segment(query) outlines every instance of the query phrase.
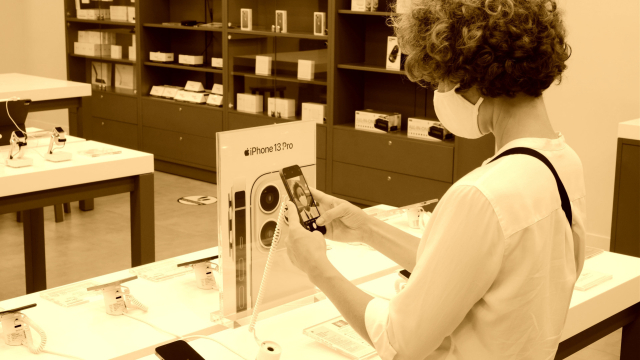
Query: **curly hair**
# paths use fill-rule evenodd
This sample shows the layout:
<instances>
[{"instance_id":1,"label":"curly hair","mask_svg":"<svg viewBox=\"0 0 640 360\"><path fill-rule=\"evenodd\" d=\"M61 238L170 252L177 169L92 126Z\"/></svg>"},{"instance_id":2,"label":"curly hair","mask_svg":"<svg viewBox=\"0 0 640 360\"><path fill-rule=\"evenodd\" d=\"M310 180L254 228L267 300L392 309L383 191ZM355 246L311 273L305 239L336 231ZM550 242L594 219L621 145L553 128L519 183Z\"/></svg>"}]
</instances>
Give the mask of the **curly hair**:
<instances>
[{"instance_id":1,"label":"curly hair","mask_svg":"<svg viewBox=\"0 0 640 360\"><path fill-rule=\"evenodd\" d=\"M435 86L443 80L460 85L460 91L476 86L483 96L494 97L503 96L513 97L520 92L536 98L557 79L560 84L562 72L568 67L564 64L571 54L571 48L565 41L566 32L555 0L412 0L412 8L410 12L392 17L390 22L396 32L402 52L408 55L405 62L405 70L409 79L425 87L429 84Z\"/></svg>"}]
</instances>

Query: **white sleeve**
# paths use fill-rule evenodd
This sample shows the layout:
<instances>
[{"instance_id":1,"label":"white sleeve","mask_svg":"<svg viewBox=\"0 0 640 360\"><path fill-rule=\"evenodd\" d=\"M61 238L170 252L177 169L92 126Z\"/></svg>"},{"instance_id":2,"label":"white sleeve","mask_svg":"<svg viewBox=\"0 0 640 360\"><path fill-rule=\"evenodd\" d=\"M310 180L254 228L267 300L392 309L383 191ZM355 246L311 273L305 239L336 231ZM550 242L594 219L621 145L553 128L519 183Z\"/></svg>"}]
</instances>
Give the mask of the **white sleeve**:
<instances>
[{"instance_id":1,"label":"white sleeve","mask_svg":"<svg viewBox=\"0 0 640 360\"><path fill-rule=\"evenodd\" d=\"M382 359L422 359L437 349L446 337L451 335L474 305L482 298L494 281L501 266L504 252L504 236L498 219L489 201L480 190L472 186L457 186L446 193L430 219L417 255L416 265L406 287L389 302L378 299L370 301L365 312L365 325L371 340Z\"/></svg>"}]
</instances>

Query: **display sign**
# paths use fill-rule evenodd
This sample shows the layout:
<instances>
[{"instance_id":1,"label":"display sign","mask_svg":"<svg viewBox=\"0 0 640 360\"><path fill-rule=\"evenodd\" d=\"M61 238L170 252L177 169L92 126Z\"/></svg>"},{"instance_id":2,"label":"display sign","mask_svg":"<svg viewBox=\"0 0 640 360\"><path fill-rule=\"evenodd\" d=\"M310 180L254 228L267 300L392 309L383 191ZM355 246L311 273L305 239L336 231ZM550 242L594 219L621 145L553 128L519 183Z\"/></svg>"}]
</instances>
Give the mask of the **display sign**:
<instances>
[{"instance_id":1,"label":"display sign","mask_svg":"<svg viewBox=\"0 0 640 360\"><path fill-rule=\"evenodd\" d=\"M281 169L294 165L299 165L309 185L315 188L316 180L316 122L293 122L232 131L218 132L217 137L218 231L221 279L219 319L234 320L250 315L256 300L277 222L280 206L288 197L279 173ZM286 250L287 228L285 224L269 275L269 282L260 308L264 310L314 294L315 288L306 275L290 262Z\"/></svg>"}]
</instances>

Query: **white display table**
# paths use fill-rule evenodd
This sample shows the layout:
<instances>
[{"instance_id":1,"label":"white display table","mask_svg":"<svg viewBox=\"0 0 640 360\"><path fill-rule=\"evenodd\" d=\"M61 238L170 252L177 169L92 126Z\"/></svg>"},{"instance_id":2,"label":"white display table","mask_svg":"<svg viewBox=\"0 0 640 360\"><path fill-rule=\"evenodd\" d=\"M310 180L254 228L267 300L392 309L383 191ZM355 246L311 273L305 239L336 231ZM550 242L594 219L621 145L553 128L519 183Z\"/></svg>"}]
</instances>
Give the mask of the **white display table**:
<instances>
[{"instance_id":1,"label":"white display table","mask_svg":"<svg viewBox=\"0 0 640 360\"><path fill-rule=\"evenodd\" d=\"M640 140L640 119L634 119L636 120L631 120L619 123L618 128L618 138L622 138L636 140Z\"/></svg>"},{"instance_id":2,"label":"white display table","mask_svg":"<svg viewBox=\"0 0 640 360\"><path fill-rule=\"evenodd\" d=\"M29 150L25 156L33 158L33 165L25 168L12 168L6 167L0 177L0 214L24 211L25 266L27 293L46 289L46 270L45 259L43 207L68 202L128 192L131 193L132 266L153 262L155 257L154 234L154 199L153 174L154 168L153 155L137 151L91 141L66 144L64 151L71 152L73 156L71 161L56 163L50 162ZM79 151L106 147L121 150L121 154L90 158L79 155Z\"/></svg>"}]
</instances>

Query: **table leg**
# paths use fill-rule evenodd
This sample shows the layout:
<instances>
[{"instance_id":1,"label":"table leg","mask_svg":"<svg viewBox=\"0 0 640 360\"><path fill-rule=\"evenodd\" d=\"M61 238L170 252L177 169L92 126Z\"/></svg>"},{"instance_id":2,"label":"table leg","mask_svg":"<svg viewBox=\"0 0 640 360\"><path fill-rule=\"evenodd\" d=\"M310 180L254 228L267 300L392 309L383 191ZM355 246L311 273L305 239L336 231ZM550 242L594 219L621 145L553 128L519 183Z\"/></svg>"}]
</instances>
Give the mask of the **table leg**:
<instances>
[{"instance_id":1,"label":"table leg","mask_svg":"<svg viewBox=\"0 0 640 360\"><path fill-rule=\"evenodd\" d=\"M23 213L24 244L25 264L26 290L27 294L47 289L46 280L45 240L44 233L44 213L43 208L38 208L25 211Z\"/></svg>"},{"instance_id":2,"label":"table leg","mask_svg":"<svg viewBox=\"0 0 640 360\"><path fill-rule=\"evenodd\" d=\"M64 213L68 213L67 214L71 213L71 210L70 203L64 203L63 205L64 211Z\"/></svg>"},{"instance_id":3,"label":"table leg","mask_svg":"<svg viewBox=\"0 0 640 360\"><path fill-rule=\"evenodd\" d=\"M90 211L94 209L94 199L88 199L84 200L80 200L79 202L79 206L82 211Z\"/></svg>"},{"instance_id":4,"label":"table leg","mask_svg":"<svg viewBox=\"0 0 640 360\"><path fill-rule=\"evenodd\" d=\"M640 359L640 311L638 311L638 315L635 320L624 326L622 332L621 347L620 360L636 360Z\"/></svg>"},{"instance_id":5,"label":"table leg","mask_svg":"<svg viewBox=\"0 0 640 360\"><path fill-rule=\"evenodd\" d=\"M16 220L18 223L22 223L23 222L22 217L23 216L22 211L18 211L17 213L16 211Z\"/></svg>"},{"instance_id":6,"label":"table leg","mask_svg":"<svg viewBox=\"0 0 640 360\"><path fill-rule=\"evenodd\" d=\"M138 175L136 178L135 190L130 193L131 239L131 246L132 266L137 266L150 263L155 261L155 231L154 208L154 173Z\"/></svg>"},{"instance_id":7,"label":"table leg","mask_svg":"<svg viewBox=\"0 0 640 360\"><path fill-rule=\"evenodd\" d=\"M56 223L63 222L64 220L64 218L62 204L55 204L54 207L55 221Z\"/></svg>"}]
</instances>

